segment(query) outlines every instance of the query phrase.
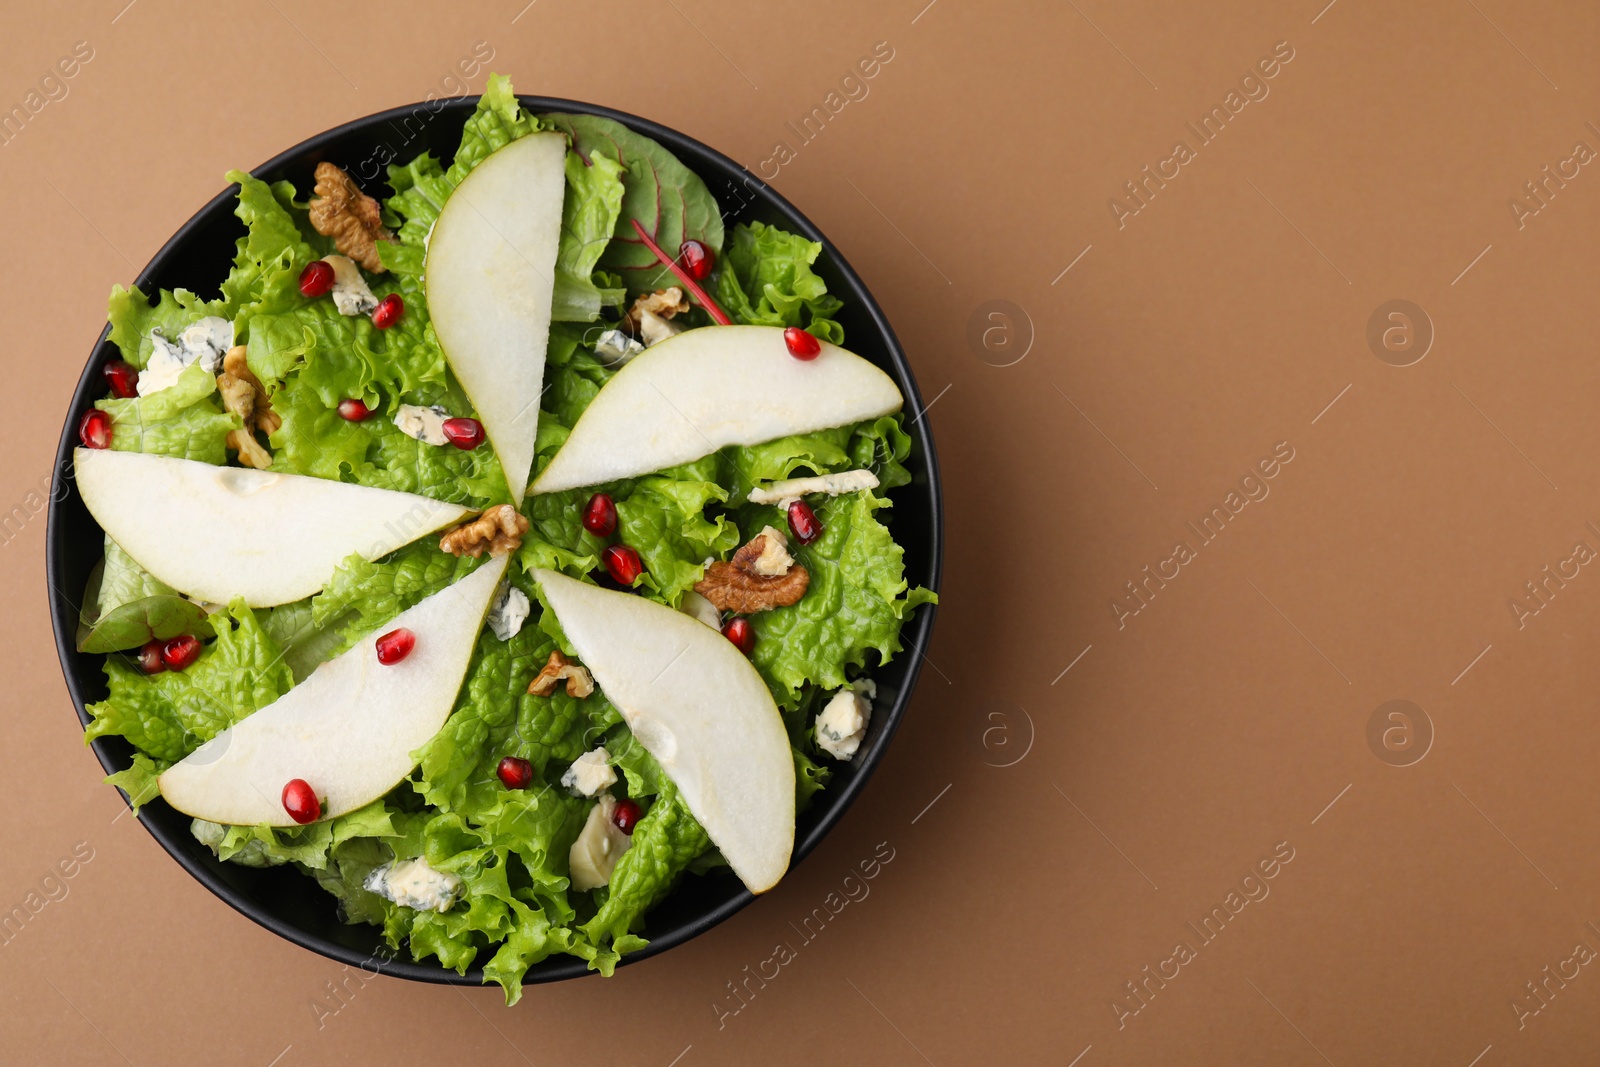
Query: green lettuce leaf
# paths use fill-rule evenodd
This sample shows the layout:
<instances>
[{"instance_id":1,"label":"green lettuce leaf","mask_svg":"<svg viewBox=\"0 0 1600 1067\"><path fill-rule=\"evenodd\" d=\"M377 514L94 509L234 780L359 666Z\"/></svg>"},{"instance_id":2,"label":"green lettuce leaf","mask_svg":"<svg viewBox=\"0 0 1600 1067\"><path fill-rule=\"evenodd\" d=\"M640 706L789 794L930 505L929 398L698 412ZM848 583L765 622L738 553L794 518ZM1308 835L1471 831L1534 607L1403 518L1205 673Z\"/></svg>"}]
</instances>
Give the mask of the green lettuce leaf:
<instances>
[{"instance_id":1,"label":"green lettuce leaf","mask_svg":"<svg viewBox=\"0 0 1600 1067\"><path fill-rule=\"evenodd\" d=\"M621 211L624 192L621 164L598 149L586 159L573 150L565 157L566 191L556 269L552 317L556 321L593 322L603 306L619 306L626 296L623 289L603 289L593 281L597 265L612 235Z\"/></svg>"},{"instance_id":2,"label":"green lettuce leaf","mask_svg":"<svg viewBox=\"0 0 1600 1067\"><path fill-rule=\"evenodd\" d=\"M635 828L632 845L617 863L609 884L609 893L595 916L582 927L583 934L598 952L589 965L609 977L621 955L641 948L648 942L632 933L641 926L645 913L669 891L676 878L693 860L710 847L709 838L687 808L671 780L662 781L662 791Z\"/></svg>"},{"instance_id":3,"label":"green lettuce leaf","mask_svg":"<svg viewBox=\"0 0 1600 1067\"><path fill-rule=\"evenodd\" d=\"M85 590L76 639L79 652L102 653L138 648L154 638L167 639L186 633L205 638L213 635L204 610L146 571L107 536L102 561L93 569Z\"/></svg>"},{"instance_id":4,"label":"green lettuce leaf","mask_svg":"<svg viewBox=\"0 0 1600 1067\"><path fill-rule=\"evenodd\" d=\"M740 324L792 327L801 326L822 339L835 344L843 344L843 328L832 317L844 304L837 298L828 294L825 282L810 268L822 250L822 245L758 221L736 225L718 276L716 298L733 319Z\"/></svg>"},{"instance_id":5,"label":"green lettuce leaf","mask_svg":"<svg viewBox=\"0 0 1600 1067\"><path fill-rule=\"evenodd\" d=\"M807 682L830 691L846 685L846 668L863 666L871 650L885 663L900 650L900 626L916 606L936 600L926 589L908 590L903 567L903 551L875 514L889 502L867 491L836 496L815 509L824 526L823 535L809 546L790 545L795 558L808 569L812 580L805 596L795 604L750 616L757 639L752 659L782 706L794 706ZM746 527L769 523L780 527L784 520L777 507L747 507Z\"/></svg>"},{"instance_id":6,"label":"green lettuce leaf","mask_svg":"<svg viewBox=\"0 0 1600 1067\"><path fill-rule=\"evenodd\" d=\"M467 556L459 557L439 551L436 544L426 537L376 561L367 561L356 553L340 564L322 591L310 599L313 627L322 628L344 619L339 652L401 612L468 575L482 562Z\"/></svg>"},{"instance_id":7,"label":"green lettuce leaf","mask_svg":"<svg viewBox=\"0 0 1600 1067\"><path fill-rule=\"evenodd\" d=\"M237 416L225 413L215 399L217 391L215 378L204 370L197 361L183 370L175 384L144 397L101 399L95 406L110 415L112 420L111 447L115 450L141 452L218 464L226 463L227 456L226 435L243 425Z\"/></svg>"},{"instance_id":8,"label":"green lettuce leaf","mask_svg":"<svg viewBox=\"0 0 1600 1067\"><path fill-rule=\"evenodd\" d=\"M122 790L127 794L132 810L136 816L141 807L160 795L158 777L171 765L165 761L155 761L143 754L135 752L129 768L107 776L104 781Z\"/></svg>"},{"instance_id":9,"label":"green lettuce leaf","mask_svg":"<svg viewBox=\"0 0 1600 1067\"><path fill-rule=\"evenodd\" d=\"M621 211L598 265L621 276L630 297L671 283L671 274L644 245L631 224L635 219L667 254L674 254L685 240L698 239L716 253L721 253L724 235L720 208L702 179L657 142L607 118L591 115L547 114L541 120L569 135L573 150L590 162L598 151L619 162L627 170Z\"/></svg>"},{"instance_id":10,"label":"green lettuce leaf","mask_svg":"<svg viewBox=\"0 0 1600 1067\"><path fill-rule=\"evenodd\" d=\"M277 645L260 626L252 610L237 598L225 611L210 617L216 636L193 665L184 670L147 675L121 656L106 657L109 698L87 708L94 717L86 732L86 742L107 735L122 735L149 756L175 763L205 741L288 691L294 681Z\"/></svg>"}]
</instances>

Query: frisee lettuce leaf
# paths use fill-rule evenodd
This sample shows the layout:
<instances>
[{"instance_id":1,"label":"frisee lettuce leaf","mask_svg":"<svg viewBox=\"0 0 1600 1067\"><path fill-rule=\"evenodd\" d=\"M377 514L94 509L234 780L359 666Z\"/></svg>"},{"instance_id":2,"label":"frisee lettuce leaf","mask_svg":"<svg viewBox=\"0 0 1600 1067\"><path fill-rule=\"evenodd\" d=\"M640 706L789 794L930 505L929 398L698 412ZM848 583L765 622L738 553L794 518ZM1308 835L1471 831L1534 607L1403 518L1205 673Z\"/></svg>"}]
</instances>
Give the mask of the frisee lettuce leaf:
<instances>
[{"instance_id":1,"label":"frisee lettuce leaf","mask_svg":"<svg viewBox=\"0 0 1600 1067\"><path fill-rule=\"evenodd\" d=\"M833 344L843 344L844 330L832 317L843 305L840 299L827 293L826 283L810 268L822 250L821 244L758 221L736 225L717 278L716 298L737 324L800 327Z\"/></svg>"},{"instance_id":2,"label":"frisee lettuce leaf","mask_svg":"<svg viewBox=\"0 0 1600 1067\"><path fill-rule=\"evenodd\" d=\"M226 610L210 617L216 637L188 669L146 675L129 659L109 655L104 666L109 686L108 699L87 707L93 719L86 731L86 742L105 735L122 735L152 758L174 762L183 758L205 741L287 692L294 682L280 650L242 599L236 599Z\"/></svg>"},{"instance_id":3,"label":"frisee lettuce leaf","mask_svg":"<svg viewBox=\"0 0 1600 1067\"><path fill-rule=\"evenodd\" d=\"M909 589L903 573L903 551L875 514L889 503L868 490L835 497L815 508L824 528L821 537L808 546L790 544L793 555L812 575L806 595L797 604L761 612L750 618L757 637L752 658L780 705L793 706L807 684L832 691L847 684L846 668L865 666L868 652L876 652L880 662L886 662L901 649L899 634L902 623L916 606L936 600L925 588ZM777 507L747 507L747 525L784 522Z\"/></svg>"},{"instance_id":4,"label":"frisee lettuce leaf","mask_svg":"<svg viewBox=\"0 0 1600 1067\"><path fill-rule=\"evenodd\" d=\"M174 385L142 397L100 399L95 405L112 418L111 449L147 453L218 464L227 462L227 435L243 425L238 417L224 412L216 398L216 380L196 362L182 371Z\"/></svg>"}]
</instances>

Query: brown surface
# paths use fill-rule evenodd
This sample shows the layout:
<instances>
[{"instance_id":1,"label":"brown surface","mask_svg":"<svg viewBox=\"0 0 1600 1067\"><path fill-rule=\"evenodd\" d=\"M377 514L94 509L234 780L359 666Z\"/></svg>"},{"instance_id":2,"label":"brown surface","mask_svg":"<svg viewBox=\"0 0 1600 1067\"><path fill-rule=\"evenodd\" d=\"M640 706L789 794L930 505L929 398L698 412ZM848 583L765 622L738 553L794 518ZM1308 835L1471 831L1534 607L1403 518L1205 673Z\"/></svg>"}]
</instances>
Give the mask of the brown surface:
<instances>
[{"instance_id":1,"label":"brown surface","mask_svg":"<svg viewBox=\"0 0 1600 1067\"><path fill-rule=\"evenodd\" d=\"M11 681L0 775L12 800L0 863L0 908L22 903L77 843L93 857L0 953L0 1059L21 1063L327 1063L388 1049L408 1061L530 1063L923 1063L1536 1064L1593 1062L1600 1044L1600 972L1587 965L1521 1026L1511 1003L1582 944L1600 949L1600 816L1594 803L1597 578L1585 567L1521 628L1507 602L1583 543L1600 550L1595 262L1600 176L1587 166L1520 230L1507 201L1581 142L1600 149L1593 7L1489 0L1409 5L1295 3L998 5L952 0L771 6L692 0L634 6L505 0L469 17L391 3L377 15L290 0L202 17L149 1L100 0L74 13L46 4L11 13L0 46L0 100L16 100L80 39L95 56L0 154L6 256L0 308L8 329L0 500L19 503L45 478L66 399L102 320L104 301L238 165L252 165L328 125L426 95L482 40L521 90L593 100L664 120L761 169L780 138L797 150L774 182L840 244L886 305L931 400L948 493L947 581L933 661L896 744L854 812L776 891L713 933L614 978L536 988L511 1012L497 993L370 981L320 1026L312 1004L343 971L251 925L190 880L122 810L81 741L48 638L39 517L1 548ZM1295 53L1253 102L1119 230L1107 199L1172 148L1280 40ZM1426 308L1438 335L1422 362L1399 369L1368 350L1368 316L1394 298ZM1421 705L1437 736L1417 763L1368 745L1369 718L1394 698ZM880 40L894 57L811 145L788 132ZM1021 363L966 343L990 299L1024 308L1037 336ZM882 842L895 858L813 943L792 929ZM1189 530L1282 441L1294 452L1213 544ZM1293 856L1209 945L1190 929L1280 843ZM1182 539L1195 555L1123 629L1108 603ZM798 956L721 1028L713 1004L785 939ZM1182 939L1195 955L1121 1028L1114 1003Z\"/></svg>"}]
</instances>

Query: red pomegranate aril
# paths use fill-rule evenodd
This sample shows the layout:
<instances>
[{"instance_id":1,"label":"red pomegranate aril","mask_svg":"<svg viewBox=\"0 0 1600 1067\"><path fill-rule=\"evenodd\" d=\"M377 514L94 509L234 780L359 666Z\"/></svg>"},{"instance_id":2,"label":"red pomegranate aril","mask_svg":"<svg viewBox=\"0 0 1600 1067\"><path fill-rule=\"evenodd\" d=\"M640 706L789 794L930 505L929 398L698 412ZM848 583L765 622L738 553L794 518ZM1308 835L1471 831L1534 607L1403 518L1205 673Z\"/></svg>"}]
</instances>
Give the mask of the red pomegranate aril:
<instances>
[{"instance_id":1,"label":"red pomegranate aril","mask_svg":"<svg viewBox=\"0 0 1600 1067\"><path fill-rule=\"evenodd\" d=\"M122 360L114 360L105 366L103 373L114 396L125 399L136 397L140 371L131 364Z\"/></svg>"},{"instance_id":2,"label":"red pomegranate aril","mask_svg":"<svg viewBox=\"0 0 1600 1067\"><path fill-rule=\"evenodd\" d=\"M592 495L584 509L582 519L583 526L590 532L600 537L607 537L615 532L618 522L617 510L611 498L605 492Z\"/></svg>"},{"instance_id":3,"label":"red pomegranate aril","mask_svg":"<svg viewBox=\"0 0 1600 1067\"><path fill-rule=\"evenodd\" d=\"M744 654L748 657L753 651L755 644L755 636L753 628L747 619L740 617L735 617L727 622L722 628L722 633Z\"/></svg>"},{"instance_id":4,"label":"red pomegranate aril","mask_svg":"<svg viewBox=\"0 0 1600 1067\"><path fill-rule=\"evenodd\" d=\"M507 756L500 761L497 767L497 776L508 789L524 789L530 784L533 774L532 764L528 760L513 756Z\"/></svg>"},{"instance_id":5,"label":"red pomegranate aril","mask_svg":"<svg viewBox=\"0 0 1600 1067\"><path fill-rule=\"evenodd\" d=\"M811 507L803 500L795 500L789 505L787 513L790 530L801 544L808 545L815 541L823 531L823 525L817 517Z\"/></svg>"},{"instance_id":6,"label":"red pomegranate aril","mask_svg":"<svg viewBox=\"0 0 1600 1067\"><path fill-rule=\"evenodd\" d=\"M815 359L820 353L821 349L819 340L812 334L798 327L787 327L783 334L786 346L790 354L799 360L808 361Z\"/></svg>"},{"instance_id":7,"label":"red pomegranate aril","mask_svg":"<svg viewBox=\"0 0 1600 1067\"><path fill-rule=\"evenodd\" d=\"M691 277L697 281L705 280L710 274L715 264L715 254L699 240L690 239L682 243L679 250L680 258L684 268Z\"/></svg>"},{"instance_id":8,"label":"red pomegranate aril","mask_svg":"<svg viewBox=\"0 0 1600 1067\"><path fill-rule=\"evenodd\" d=\"M449 442L459 449L472 450L482 444L486 438L484 428L478 420L471 418L454 418L443 421L442 431Z\"/></svg>"},{"instance_id":9,"label":"red pomegranate aril","mask_svg":"<svg viewBox=\"0 0 1600 1067\"><path fill-rule=\"evenodd\" d=\"M379 663L386 666L402 662L413 650L416 643L416 635L409 629L402 627L386 633L377 638L375 644L376 655Z\"/></svg>"},{"instance_id":10,"label":"red pomegranate aril","mask_svg":"<svg viewBox=\"0 0 1600 1067\"><path fill-rule=\"evenodd\" d=\"M642 814L640 807L634 800L625 798L617 802L612 814L612 820L615 826L625 835L632 836L634 829Z\"/></svg>"},{"instance_id":11,"label":"red pomegranate aril","mask_svg":"<svg viewBox=\"0 0 1600 1067\"><path fill-rule=\"evenodd\" d=\"M106 449L110 447L112 438L112 420L109 414L97 409L88 412L82 417L78 430L79 437L83 446L92 449Z\"/></svg>"},{"instance_id":12,"label":"red pomegranate aril","mask_svg":"<svg viewBox=\"0 0 1600 1067\"><path fill-rule=\"evenodd\" d=\"M162 662L162 650L165 642L160 639L152 639L140 648L137 655L140 667L144 674L151 675L160 673L166 669L166 665Z\"/></svg>"},{"instance_id":13,"label":"red pomegranate aril","mask_svg":"<svg viewBox=\"0 0 1600 1067\"><path fill-rule=\"evenodd\" d=\"M296 778L289 781L283 789L281 798L284 809L297 824L308 824L317 820L321 815L321 803L314 790L305 780Z\"/></svg>"},{"instance_id":14,"label":"red pomegranate aril","mask_svg":"<svg viewBox=\"0 0 1600 1067\"><path fill-rule=\"evenodd\" d=\"M173 671L181 671L192 665L200 656L203 646L199 639L191 635L180 635L165 642L161 647L160 658L165 667Z\"/></svg>"},{"instance_id":15,"label":"red pomegranate aril","mask_svg":"<svg viewBox=\"0 0 1600 1067\"><path fill-rule=\"evenodd\" d=\"M627 545L610 545L601 554L602 561L612 579L622 586L631 586L638 578L643 570L642 560L636 550Z\"/></svg>"},{"instance_id":16,"label":"red pomegranate aril","mask_svg":"<svg viewBox=\"0 0 1600 1067\"><path fill-rule=\"evenodd\" d=\"M309 298L317 298L325 295L333 289L335 274L332 265L323 260L317 260L308 264L301 273L299 280L299 288L303 295Z\"/></svg>"},{"instance_id":17,"label":"red pomegranate aril","mask_svg":"<svg viewBox=\"0 0 1600 1067\"><path fill-rule=\"evenodd\" d=\"M391 293L378 302L371 314L371 320L374 326L379 329L388 329L398 322L404 311L404 301L398 294Z\"/></svg>"},{"instance_id":18,"label":"red pomegranate aril","mask_svg":"<svg viewBox=\"0 0 1600 1067\"><path fill-rule=\"evenodd\" d=\"M339 415L346 420L352 422L361 422L370 417L373 412L363 401L353 398L347 398L339 403L337 410Z\"/></svg>"}]
</instances>

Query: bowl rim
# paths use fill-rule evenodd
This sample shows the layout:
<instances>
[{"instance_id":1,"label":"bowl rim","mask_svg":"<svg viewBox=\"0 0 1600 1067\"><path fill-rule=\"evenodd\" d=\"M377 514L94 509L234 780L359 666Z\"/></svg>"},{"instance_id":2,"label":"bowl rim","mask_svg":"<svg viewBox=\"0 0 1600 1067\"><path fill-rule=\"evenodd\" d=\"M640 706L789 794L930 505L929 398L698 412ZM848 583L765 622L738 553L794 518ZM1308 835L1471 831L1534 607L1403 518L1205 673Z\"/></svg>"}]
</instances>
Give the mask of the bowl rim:
<instances>
[{"instance_id":1,"label":"bowl rim","mask_svg":"<svg viewBox=\"0 0 1600 1067\"><path fill-rule=\"evenodd\" d=\"M834 244L788 200L738 162L693 137L631 113L578 100L517 93L519 102L532 113L561 112L607 117L663 144L704 180L703 160L722 169L725 180L742 183L749 192L785 217L785 226L819 244L882 340L894 377L917 416L907 427L927 466L927 493L933 518L929 535L929 565L924 586L938 592L942 570L944 515L938 459L918 384L891 324L867 286ZM437 961L415 962L403 955L365 954L271 914L189 854L179 836L160 824L137 819L178 866L234 910L290 942L332 960L376 974L435 984L480 986L486 983L481 964L460 975ZM63 590L59 578L68 549L60 504L77 493L71 476L78 413L89 409L100 384L96 370L111 329L108 322L95 341L72 398L56 451L46 530L46 579L58 659L81 726L89 726L86 700L70 665L76 652L76 597ZM877 710L884 720L877 739L849 779L829 791L829 806L794 848L789 870L793 870L841 820L873 775L899 726L918 682L937 612L935 604L923 604L901 630L902 656L910 657L904 682L891 708ZM478 97L467 95L442 101L417 102L358 117L307 138L250 170L251 175L271 174L319 152L329 156L347 136L427 110L433 117L447 110L471 111ZM667 951L722 923L756 899L743 888L716 906L651 936L648 946L622 957L617 966L628 966ZM151 258L132 283L143 291L169 258L236 200L238 185L230 184L187 219ZM552 956L529 969L524 985L566 980L595 973L578 957ZM126 767L102 737L88 743L108 775Z\"/></svg>"}]
</instances>

